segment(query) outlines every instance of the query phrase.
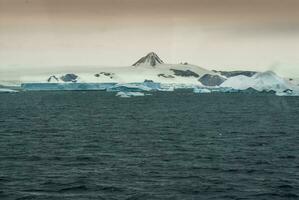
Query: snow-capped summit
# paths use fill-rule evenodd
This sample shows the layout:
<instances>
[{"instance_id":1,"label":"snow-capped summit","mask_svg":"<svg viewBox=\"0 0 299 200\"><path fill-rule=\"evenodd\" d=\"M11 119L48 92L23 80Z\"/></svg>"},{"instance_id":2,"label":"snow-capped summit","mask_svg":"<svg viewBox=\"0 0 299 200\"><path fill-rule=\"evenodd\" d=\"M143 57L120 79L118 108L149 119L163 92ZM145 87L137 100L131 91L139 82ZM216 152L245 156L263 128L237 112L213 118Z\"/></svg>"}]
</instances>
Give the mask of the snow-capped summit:
<instances>
[{"instance_id":1,"label":"snow-capped summit","mask_svg":"<svg viewBox=\"0 0 299 200\"><path fill-rule=\"evenodd\" d=\"M163 64L164 63L159 57L156 53L152 52L148 54L140 59L135 63L134 62L133 66L138 66L142 65L151 66L153 67L159 64Z\"/></svg>"}]
</instances>

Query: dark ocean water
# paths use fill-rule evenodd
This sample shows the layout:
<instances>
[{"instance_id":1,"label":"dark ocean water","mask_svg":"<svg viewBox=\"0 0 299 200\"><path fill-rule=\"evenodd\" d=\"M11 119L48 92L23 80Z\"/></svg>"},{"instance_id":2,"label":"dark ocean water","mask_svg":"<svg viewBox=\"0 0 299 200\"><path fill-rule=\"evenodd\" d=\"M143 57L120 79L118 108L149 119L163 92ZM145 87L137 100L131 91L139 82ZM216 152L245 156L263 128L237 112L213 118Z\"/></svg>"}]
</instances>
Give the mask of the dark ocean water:
<instances>
[{"instance_id":1,"label":"dark ocean water","mask_svg":"<svg viewBox=\"0 0 299 200\"><path fill-rule=\"evenodd\" d=\"M15 199L21 200L34 199L67 199L71 200L84 199L126 199L130 200L145 199L293 199L299 199L299 97L278 97L267 94L211 94L201 95L185 92L155 93L151 96L124 99L116 97L114 93L100 92L26 92L15 94L0 94L0 200Z\"/></svg>"}]
</instances>

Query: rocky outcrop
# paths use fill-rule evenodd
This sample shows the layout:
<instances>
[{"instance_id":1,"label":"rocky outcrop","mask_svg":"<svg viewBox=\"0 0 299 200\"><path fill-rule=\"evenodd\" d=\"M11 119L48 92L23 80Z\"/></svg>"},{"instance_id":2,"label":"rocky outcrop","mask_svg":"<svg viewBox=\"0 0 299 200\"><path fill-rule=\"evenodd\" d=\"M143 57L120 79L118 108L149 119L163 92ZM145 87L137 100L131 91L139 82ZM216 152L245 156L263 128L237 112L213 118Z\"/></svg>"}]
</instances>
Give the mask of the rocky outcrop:
<instances>
[{"instance_id":1,"label":"rocky outcrop","mask_svg":"<svg viewBox=\"0 0 299 200\"><path fill-rule=\"evenodd\" d=\"M144 83L154 83L154 81L152 80L146 79L145 78Z\"/></svg>"},{"instance_id":2,"label":"rocky outcrop","mask_svg":"<svg viewBox=\"0 0 299 200\"><path fill-rule=\"evenodd\" d=\"M47 80L47 82L50 82L48 83L53 82L59 82L59 78L58 78L54 75L50 76Z\"/></svg>"},{"instance_id":3,"label":"rocky outcrop","mask_svg":"<svg viewBox=\"0 0 299 200\"><path fill-rule=\"evenodd\" d=\"M60 77L61 80L65 82L77 82L77 80L78 76L74 74L65 74L65 75Z\"/></svg>"},{"instance_id":4,"label":"rocky outcrop","mask_svg":"<svg viewBox=\"0 0 299 200\"><path fill-rule=\"evenodd\" d=\"M101 72L98 74L93 75L98 78L102 75L109 77L112 79L114 75L114 73L102 72Z\"/></svg>"},{"instance_id":5,"label":"rocky outcrop","mask_svg":"<svg viewBox=\"0 0 299 200\"><path fill-rule=\"evenodd\" d=\"M203 85L208 86L218 86L222 84L226 79L218 75L216 75L206 74L202 76L198 81L202 83Z\"/></svg>"},{"instance_id":6,"label":"rocky outcrop","mask_svg":"<svg viewBox=\"0 0 299 200\"><path fill-rule=\"evenodd\" d=\"M159 75L158 73L158 77L169 78L176 78L172 75L160 74Z\"/></svg>"}]
</instances>

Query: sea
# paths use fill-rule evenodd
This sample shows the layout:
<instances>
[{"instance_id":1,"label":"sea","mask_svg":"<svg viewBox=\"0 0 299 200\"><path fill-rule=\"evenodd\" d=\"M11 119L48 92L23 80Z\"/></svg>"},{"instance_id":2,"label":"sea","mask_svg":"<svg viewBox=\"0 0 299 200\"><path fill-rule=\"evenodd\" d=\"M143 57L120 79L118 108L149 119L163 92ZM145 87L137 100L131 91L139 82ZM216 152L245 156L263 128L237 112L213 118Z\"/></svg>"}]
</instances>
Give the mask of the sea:
<instances>
[{"instance_id":1,"label":"sea","mask_svg":"<svg viewBox=\"0 0 299 200\"><path fill-rule=\"evenodd\" d=\"M163 92L155 92L143 97L119 98L113 92L87 91L55 91L47 92L38 91L9 94L0 93L0 200L70 200L111 199L138 200L155 199L168 200L214 199L218 200L235 199L271 200L292 199L299 199L299 97L279 97L272 94L227 94L223 93L195 94L189 91Z\"/></svg>"}]
</instances>

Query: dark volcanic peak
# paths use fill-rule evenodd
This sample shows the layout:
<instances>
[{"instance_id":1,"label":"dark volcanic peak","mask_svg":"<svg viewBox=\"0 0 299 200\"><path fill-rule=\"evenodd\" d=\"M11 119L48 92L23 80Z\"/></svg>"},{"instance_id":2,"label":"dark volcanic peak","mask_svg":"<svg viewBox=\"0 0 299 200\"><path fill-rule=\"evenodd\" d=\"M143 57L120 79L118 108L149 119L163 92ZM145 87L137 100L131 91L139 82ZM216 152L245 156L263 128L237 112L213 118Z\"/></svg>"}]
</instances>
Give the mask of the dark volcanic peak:
<instances>
[{"instance_id":1,"label":"dark volcanic peak","mask_svg":"<svg viewBox=\"0 0 299 200\"><path fill-rule=\"evenodd\" d=\"M143 57L134 64L133 65L133 66L146 65L154 67L155 66L159 64L165 63L159 58L159 57L156 53L152 52Z\"/></svg>"}]
</instances>

